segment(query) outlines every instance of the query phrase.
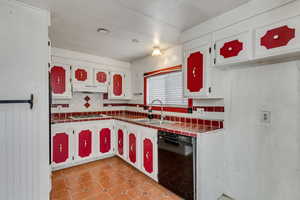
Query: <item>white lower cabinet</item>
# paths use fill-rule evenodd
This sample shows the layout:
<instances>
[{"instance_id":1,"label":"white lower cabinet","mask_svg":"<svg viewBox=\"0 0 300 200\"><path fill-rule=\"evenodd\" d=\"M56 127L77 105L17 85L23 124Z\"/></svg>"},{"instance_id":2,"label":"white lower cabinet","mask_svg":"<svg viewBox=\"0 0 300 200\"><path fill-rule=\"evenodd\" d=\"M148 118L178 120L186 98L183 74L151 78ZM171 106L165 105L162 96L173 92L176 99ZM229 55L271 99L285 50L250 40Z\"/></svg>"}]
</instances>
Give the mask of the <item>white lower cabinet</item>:
<instances>
[{"instance_id":1,"label":"white lower cabinet","mask_svg":"<svg viewBox=\"0 0 300 200\"><path fill-rule=\"evenodd\" d=\"M94 148L93 147L95 155L96 156L100 156L114 153L114 150L115 148L113 144L114 144L115 139L112 121L103 121L95 126L95 132L93 140Z\"/></svg>"},{"instance_id":2,"label":"white lower cabinet","mask_svg":"<svg viewBox=\"0 0 300 200\"><path fill-rule=\"evenodd\" d=\"M102 120L104 121L85 122L62 124L58 124L52 125L52 140L51 144L52 166L54 170L64 168L115 155L119 156L121 158L148 176L157 181L158 166L157 143L157 130L115 120Z\"/></svg>"},{"instance_id":3,"label":"white lower cabinet","mask_svg":"<svg viewBox=\"0 0 300 200\"><path fill-rule=\"evenodd\" d=\"M54 167L58 167L71 163L73 160L73 153L74 149L73 140L73 130L64 125L54 125L56 126L52 126L51 145L52 143L51 154L51 158L52 166Z\"/></svg>"},{"instance_id":4,"label":"white lower cabinet","mask_svg":"<svg viewBox=\"0 0 300 200\"><path fill-rule=\"evenodd\" d=\"M145 128L143 128L141 132L141 171L143 172L150 177L157 181L158 181L157 172L158 174L158 156L157 137L157 130Z\"/></svg>"}]
</instances>

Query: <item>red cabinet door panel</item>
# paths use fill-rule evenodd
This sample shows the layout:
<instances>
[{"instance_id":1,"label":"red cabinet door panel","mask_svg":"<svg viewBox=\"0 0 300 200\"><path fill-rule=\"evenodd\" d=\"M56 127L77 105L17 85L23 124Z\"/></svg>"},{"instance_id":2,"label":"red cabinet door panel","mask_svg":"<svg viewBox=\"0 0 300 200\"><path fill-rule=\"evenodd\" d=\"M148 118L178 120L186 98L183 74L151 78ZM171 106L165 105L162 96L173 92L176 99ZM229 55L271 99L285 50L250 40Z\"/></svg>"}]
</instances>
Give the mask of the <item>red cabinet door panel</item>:
<instances>
[{"instance_id":1,"label":"red cabinet door panel","mask_svg":"<svg viewBox=\"0 0 300 200\"><path fill-rule=\"evenodd\" d=\"M88 77L88 74L86 70L84 69L77 69L75 72L75 77L77 81L86 81Z\"/></svg>"},{"instance_id":2,"label":"red cabinet door panel","mask_svg":"<svg viewBox=\"0 0 300 200\"><path fill-rule=\"evenodd\" d=\"M80 157L85 158L83 157L87 157L91 154L92 148L92 132L89 130L84 130L79 133L79 141L78 145L79 145L78 149L78 153Z\"/></svg>"},{"instance_id":3,"label":"red cabinet door panel","mask_svg":"<svg viewBox=\"0 0 300 200\"><path fill-rule=\"evenodd\" d=\"M143 164L144 162L144 166L145 170L149 173L152 173L153 171L153 144L151 140L149 139L144 139L143 144L143 150L144 154L143 157L144 161Z\"/></svg>"},{"instance_id":4,"label":"red cabinet door panel","mask_svg":"<svg viewBox=\"0 0 300 200\"><path fill-rule=\"evenodd\" d=\"M121 155L123 155L124 151L124 135L123 130L119 129L118 132L118 153Z\"/></svg>"},{"instance_id":5,"label":"red cabinet door panel","mask_svg":"<svg viewBox=\"0 0 300 200\"><path fill-rule=\"evenodd\" d=\"M116 96L121 96L122 94L123 87L122 84L122 79L123 79L121 75L119 74L115 74L113 77L113 94Z\"/></svg>"},{"instance_id":6,"label":"red cabinet door panel","mask_svg":"<svg viewBox=\"0 0 300 200\"><path fill-rule=\"evenodd\" d=\"M106 153L110 151L111 147L111 130L108 128L103 128L100 132L100 152L102 153Z\"/></svg>"},{"instance_id":7,"label":"red cabinet door panel","mask_svg":"<svg viewBox=\"0 0 300 200\"><path fill-rule=\"evenodd\" d=\"M190 55L187 59L187 89L191 92L199 92L204 86L204 62L204 57L202 53L200 52L196 52L191 54Z\"/></svg>"},{"instance_id":8,"label":"red cabinet door panel","mask_svg":"<svg viewBox=\"0 0 300 200\"><path fill-rule=\"evenodd\" d=\"M261 39L261 46L265 46L268 49L279 48L277 47L287 46L290 40L293 40L291 39L295 38L295 34L296 30L294 28L290 28L287 26L283 26L267 31L266 33Z\"/></svg>"},{"instance_id":9,"label":"red cabinet door panel","mask_svg":"<svg viewBox=\"0 0 300 200\"><path fill-rule=\"evenodd\" d=\"M135 134L131 133L129 135L129 158L132 163L136 163L136 138Z\"/></svg>"},{"instance_id":10,"label":"red cabinet door panel","mask_svg":"<svg viewBox=\"0 0 300 200\"><path fill-rule=\"evenodd\" d=\"M50 75L51 79L51 84L52 92L55 94L64 94L66 91L66 71L63 67L59 66L56 66L52 67Z\"/></svg>"},{"instance_id":11,"label":"red cabinet door panel","mask_svg":"<svg viewBox=\"0 0 300 200\"><path fill-rule=\"evenodd\" d=\"M238 40L232 40L234 41L226 42L220 50L220 55L221 55L225 58L229 58L238 56L239 54L243 49L243 43Z\"/></svg>"},{"instance_id":12,"label":"red cabinet door panel","mask_svg":"<svg viewBox=\"0 0 300 200\"><path fill-rule=\"evenodd\" d=\"M53 138L52 152L53 160L56 163L61 163L66 161L69 157L69 138L68 134L64 133L57 133Z\"/></svg>"},{"instance_id":13,"label":"red cabinet door panel","mask_svg":"<svg viewBox=\"0 0 300 200\"><path fill-rule=\"evenodd\" d=\"M105 72L97 72L96 77L97 82L101 83L105 83L107 80L107 76Z\"/></svg>"}]
</instances>

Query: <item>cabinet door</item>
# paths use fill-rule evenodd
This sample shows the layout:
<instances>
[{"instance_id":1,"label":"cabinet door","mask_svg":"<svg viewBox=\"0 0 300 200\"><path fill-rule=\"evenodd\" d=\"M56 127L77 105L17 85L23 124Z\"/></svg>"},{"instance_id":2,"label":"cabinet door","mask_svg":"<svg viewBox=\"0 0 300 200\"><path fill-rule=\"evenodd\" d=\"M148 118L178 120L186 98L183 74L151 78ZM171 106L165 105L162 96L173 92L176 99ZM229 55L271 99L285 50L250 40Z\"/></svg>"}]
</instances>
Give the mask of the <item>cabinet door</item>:
<instances>
[{"instance_id":1,"label":"cabinet door","mask_svg":"<svg viewBox=\"0 0 300 200\"><path fill-rule=\"evenodd\" d=\"M157 154L157 132L156 130L148 129L145 128L145 130L143 130L143 134L141 142L142 148L142 165L141 170L147 175L156 180L157 180L157 169L158 165Z\"/></svg>"},{"instance_id":2,"label":"cabinet door","mask_svg":"<svg viewBox=\"0 0 300 200\"><path fill-rule=\"evenodd\" d=\"M258 58L280 55L291 53L298 52L300 51L300 15L283 21L262 27L255 29L255 57Z\"/></svg>"},{"instance_id":3,"label":"cabinet door","mask_svg":"<svg viewBox=\"0 0 300 200\"><path fill-rule=\"evenodd\" d=\"M185 50L185 55L184 76L185 96L190 97L197 97L208 96L209 94L209 74L210 52L210 46L208 45L204 45L197 48L196 48Z\"/></svg>"},{"instance_id":4,"label":"cabinet door","mask_svg":"<svg viewBox=\"0 0 300 200\"><path fill-rule=\"evenodd\" d=\"M99 134L100 148L100 152L102 153L106 153L110 152L112 148L111 149L111 145L112 133L111 135L112 130L109 128L104 128L102 129L101 129Z\"/></svg>"},{"instance_id":5,"label":"cabinet door","mask_svg":"<svg viewBox=\"0 0 300 200\"><path fill-rule=\"evenodd\" d=\"M109 77L109 75L107 71L99 69L94 69L94 85L99 86L104 86L106 87L108 83Z\"/></svg>"},{"instance_id":6,"label":"cabinet door","mask_svg":"<svg viewBox=\"0 0 300 200\"><path fill-rule=\"evenodd\" d=\"M251 33L249 32L245 32L233 36L216 40L215 45L216 50L215 51L215 65L224 65L234 63L244 62L251 59Z\"/></svg>"},{"instance_id":7,"label":"cabinet door","mask_svg":"<svg viewBox=\"0 0 300 200\"><path fill-rule=\"evenodd\" d=\"M76 132L76 159L80 160L90 158L92 155L92 140L93 130L90 128L85 128L87 129L81 128L83 129L77 129Z\"/></svg>"},{"instance_id":8,"label":"cabinet door","mask_svg":"<svg viewBox=\"0 0 300 200\"><path fill-rule=\"evenodd\" d=\"M93 72L91 68L87 67L72 66L72 82L74 87L78 86L76 85L83 86L92 86L93 84Z\"/></svg>"},{"instance_id":9,"label":"cabinet door","mask_svg":"<svg viewBox=\"0 0 300 200\"><path fill-rule=\"evenodd\" d=\"M109 98L112 99L124 99L125 97L125 75L126 74L122 73L111 72L111 76L110 81L111 81L110 86Z\"/></svg>"},{"instance_id":10,"label":"cabinet door","mask_svg":"<svg viewBox=\"0 0 300 200\"><path fill-rule=\"evenodd\" d=\"M70 131L64 127L52 127L52 133L51 150L52 166L55 167L62 165L68 164L68 163L72 162L72 154L73 156L72 147L72 131Z\"/></svg>"},{"instance_id":11,"label":"cabinet door","mask_svg":"<svg viewBox=\"0 0 300 200\"><path fill-rule=\"evenodd\" d=\"M137 162L137 138L135 133L129 133L129 150L128 148L129 152L129 160L132 164L136 164Z\"/></svg>"},{"instance_id":12,"label":"cabinet door","mask_svg":"<svg viewBox=\"0 0 300 200\"><path fill-rule=\"evenodd\" d=\"M57 65L52 66L50 72L50 80L52 93L52 97L55 99L71 98L71 93L70 74L70 67L65 65L59 64L55 64Z\"/></svg>"}]
</instances>

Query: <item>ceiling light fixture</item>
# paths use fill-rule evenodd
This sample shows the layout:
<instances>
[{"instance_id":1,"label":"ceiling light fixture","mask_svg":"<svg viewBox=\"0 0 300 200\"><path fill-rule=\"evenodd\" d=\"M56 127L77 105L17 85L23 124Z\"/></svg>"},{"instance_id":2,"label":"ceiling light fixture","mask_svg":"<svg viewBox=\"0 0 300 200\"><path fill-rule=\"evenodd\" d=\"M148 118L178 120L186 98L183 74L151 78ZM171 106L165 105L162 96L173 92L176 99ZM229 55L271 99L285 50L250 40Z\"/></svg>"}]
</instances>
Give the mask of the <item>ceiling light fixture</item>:
<instances>
[{"instance_id":1,"label":"ceiling light fixture","mask_svg":"<svg viewBox=\"0 0 300 200\"><path fill-rule=\"evenodd\" d=\"M99 28L98 27L97 32L102 34L106 34L110 33L110 30L109 30L105 28Z\"/></svg>"},{"instance_id":2,"label":"ceiling light fixture","mask_svg":"<svg viewBox=\"0 0 300 200\"><path fill-rule=\"evenodd\" d=\"M162 54L161 50L159 46L154 46L153 49L152 56L158 56L162 55Z\"/></svg>"}]
</instances>

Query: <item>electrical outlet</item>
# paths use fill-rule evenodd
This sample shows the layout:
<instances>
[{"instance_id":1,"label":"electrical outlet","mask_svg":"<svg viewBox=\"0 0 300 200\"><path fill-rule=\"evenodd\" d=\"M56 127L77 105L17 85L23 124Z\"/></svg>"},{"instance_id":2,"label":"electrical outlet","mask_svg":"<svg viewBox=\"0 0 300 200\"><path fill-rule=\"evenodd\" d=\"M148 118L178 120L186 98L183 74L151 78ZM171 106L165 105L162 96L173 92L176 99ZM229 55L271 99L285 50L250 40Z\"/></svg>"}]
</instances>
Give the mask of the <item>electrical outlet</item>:
<instances>
[{"instance_id":1,"label":"electrical outlet","mask_svg":"<svg viewBox=\"0 0 300 200\"><path fill-rule=\"evenodd\" d=\"M271 111L261 110L260 115L260 120L262 124L269 124L267 125L271 124Z\"/></svg>"}]
</instances>

